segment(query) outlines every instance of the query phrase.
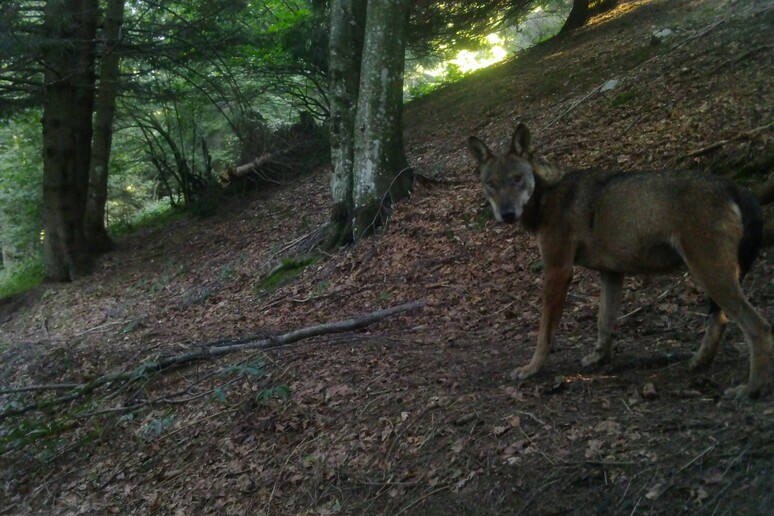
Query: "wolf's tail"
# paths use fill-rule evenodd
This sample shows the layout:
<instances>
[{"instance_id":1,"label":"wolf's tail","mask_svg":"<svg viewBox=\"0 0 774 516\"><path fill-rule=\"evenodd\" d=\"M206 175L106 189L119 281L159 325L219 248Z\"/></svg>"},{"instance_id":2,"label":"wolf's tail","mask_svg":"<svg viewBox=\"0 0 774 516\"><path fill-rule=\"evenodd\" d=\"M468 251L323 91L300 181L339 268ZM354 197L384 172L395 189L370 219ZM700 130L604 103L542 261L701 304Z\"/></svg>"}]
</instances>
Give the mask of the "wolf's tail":
<instances>
[{"instance_id":1,"label":"wolf's tail","mask_svg":"<svg viewBox=\"0 0 774 516\"><path fill-rule=\"evenodd\" d=\"M732 197L734 201L738 206L741 212L743 227L743 236L740 242L738 250L738 258L740 270L740 274L742 278L747 274L757 256L762 244L764 222L762 209L755 196L747 190L736 187L732 189Z\"/></svg>"}]
</instances>

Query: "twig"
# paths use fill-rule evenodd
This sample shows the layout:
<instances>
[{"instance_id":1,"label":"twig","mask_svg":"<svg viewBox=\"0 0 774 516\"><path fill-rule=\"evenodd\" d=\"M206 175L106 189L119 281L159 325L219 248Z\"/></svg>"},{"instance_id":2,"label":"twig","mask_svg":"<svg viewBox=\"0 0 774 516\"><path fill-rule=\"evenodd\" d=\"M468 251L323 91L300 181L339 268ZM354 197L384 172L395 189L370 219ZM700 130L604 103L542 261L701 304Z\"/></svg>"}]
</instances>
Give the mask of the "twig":
<instances>
[{"instance_id":1,"label":"twig","mask_svg":"<svg viewBox=\"0 0 774 516\"><path fill-rule=\"evenodd\" d=\"M729 65L732 65L760 51L772 48L772 45L761 45L742 54L736 57L725 61L719 65L709 72L709 75L713 75L719 71L722 68Z\"/></svg>"},{"instance_id":2,"label":"twig","mask_svg":"<svg viewBox=\"0 0 774 516\"><path fill-rule=\"evenodd\" d=\"M538 418L533 414L529 412L526 411L516 410L515 413L525 415L529 417L539 424L543 426L547 426L547 423L546 423Z\"/></svg>"},{"instance_id":3,"label":"twig","mask_svg":"<svg viewBox=\"0 0 774 516\"><path fill-rule=\"evenodd\" d=\"M690 461L683 466L677 471L676 475L682 472L715 448L715 445L711 445L700 453Z\"/></svg>"},{"instance_id":4,"label":"twig","mask_svg":"<svg viewBox=\"0 0 774 516\"><path fill-rule=\"evenodd\" d=\"M640 312L653 305L665 297L680 284L680 281L677 281L663 292L655 299L651 302L636 309L626 314L619 317L618 320L619 322Z\"/></svg>"},{"instance_id":5,"label":"twig","mask_svg":"<svg viewBox=\"0 0 774 516\"><path fill-rule=\"evenodd\" d=\"M699 38L703 36L712 30L719 25L725 22L725 19L721 19L709 26L701 30L697 33L693 35L688 37L676 45L668 52L662 55L667 55L672 53L688 43L693 40Z\"/></svg>"},{"instance_id":6,"label":"twig","mask_svg":"<svg viewBox=\"0 0 774 516\"><path fill-rule=\"evenodd\" d=\"M579 106L583 102L599 91L603 85L601 85L594 88L587 94L583 97L577 100L558 116L550 122L544 126L543 126L541 130L545 130L546 129L564 117Z\"/></svg>"},{"instance_id":7,"label":"twig","mask_svg":"<svg viewBox=\"0 0 774 516\"><path fill-rule=\"evenodd\" d=\"M80 386L82 384L50 384L46 385L38 385L16 388L0 389L0 395L13 394L27 392L55 390L71 390Z\"/></svg>"},{"instance_id":8,"label":"twig","mask_svg":"<svg viewBox=\"0 0 774 516\"><path fill-rule=\"evenodd\" d=\"M709 152L734 141L750 138L756 134L774 126L774 120L773 120L764 125L748 131L740 133L730 138L719 141L696 150L686 154L676 160L680 160L698 156Z\"/></svg>"},{"instance_id":9,"label":"twig","mask_svg":"<svg viewBox=\"0 0 774 516\"><path fill-rule=\"evenodd\" d=\"M388 317L401 313L420 309L425 306L426 301L416 301L377 311L358 317L307 327L277 336L257 340L253 336L222 345L211 346L207 344L201 345L199 350L169 357L146 361L133 370L103 375L87 383L76 386L70 394L60 397L16 408L9 408L0 413L0 421L9 416L14 416L68 402L90 393L98 388L110 383L133 382L152 372L157 372L184 364L191 361L208 360L232 353L245 350L267 350L281 347L305 339L322 335L358 330Z\"/></svg>"},{"instance_id":10,"label":"twig","mask_svg":"<svg viewBox=\"0 0 774 516\"><path fill-rule=\"evenodd\" d=\"M275 257L280 254L297 245L301 243L305 240L325 230L326 227L328 227L329 223L326 223L308 233L297 238L291 241L275 252L271 253L270 259Z\"/></svg>"},{"instance_id":11,"label":"twig","mask_svg":"<svg viewBox=\"0 0 774 516\"><path fill-rule=\"evenodd\" d=\"M86 330L75 335L75 337L79 337L91 332L95 331L112 326L123 324L127 321L115 321L99 325L94 327Z\"/></svg>"}]
</instances>

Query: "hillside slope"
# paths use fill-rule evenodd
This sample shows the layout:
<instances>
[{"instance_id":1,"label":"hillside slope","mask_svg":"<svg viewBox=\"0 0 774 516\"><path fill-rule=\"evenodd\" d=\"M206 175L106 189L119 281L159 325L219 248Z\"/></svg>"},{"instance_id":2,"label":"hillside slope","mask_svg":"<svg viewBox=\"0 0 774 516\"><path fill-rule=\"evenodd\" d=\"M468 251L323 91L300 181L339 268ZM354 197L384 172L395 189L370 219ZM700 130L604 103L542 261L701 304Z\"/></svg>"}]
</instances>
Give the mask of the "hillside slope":
<instances>
[{"instance_id":1,"label":"hillside slope","mask_svg":"<svg viewBox=\"0 0 774 516\"><path fill-rule=\"evenodd\" d=\"M150 377L120 388L108 388L69 406L2 421L2 505L8 513L51 512L500 514L505 513L765 513L772 507L774 396L746 405L722 399L723 389L746 379L748 358L739 330L730 330L715 365L703 375L690 375L682 358L699 345L704 319L703 296L684 275L627 280L615 360L609 367L583 371L578 362L595 340L598 278L582 270L575 276L555 351L541 375L519 384L507 374L531 357L540 315L541 276L535 243L518 229L493 224L464 148L467 135L475 134L491 142L505 142L519 119L531 126L538 155L574 166L707 169L742 180L759 179L774 151L774 116L774 11L769 1L630 1L568 38L548 41L495 68L485 70L407 106L405 138L410 161L422 177L411 200L401 203L385 233L333 255L323 254L299 276L266 290L260 282L285 259L305 255L329 212L328 178L325 170L281 188L233 200L213 220L181 220L168 227L131 236L101 261L97 274L74 284L46 286L0 314L0 383L4 386L80 383L158 355L177 354L216 340L277 333L417 299L428 301L423 312L397 317L359 332L319 338L264 354L244 353ZM774 321L774 259L764 254L744 283L753 305ZM651 33L667 27L674 35L655 44ZM601 94L598 87L611 80L619 81L615 89ZM17 394L0 400L27 403L34 398ZM22 447L17 444L36 433L46 436Z\"/></svg>"}]
</instances>

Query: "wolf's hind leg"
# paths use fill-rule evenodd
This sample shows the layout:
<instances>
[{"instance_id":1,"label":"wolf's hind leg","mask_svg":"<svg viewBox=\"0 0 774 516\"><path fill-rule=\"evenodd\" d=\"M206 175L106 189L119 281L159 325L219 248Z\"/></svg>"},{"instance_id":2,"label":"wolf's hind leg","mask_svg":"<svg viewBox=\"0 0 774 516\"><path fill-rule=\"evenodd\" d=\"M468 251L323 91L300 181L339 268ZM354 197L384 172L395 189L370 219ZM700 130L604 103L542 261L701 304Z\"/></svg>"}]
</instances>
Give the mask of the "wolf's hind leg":
<instances>
[{"instance_id":1,"label":"wolf's hind leg","mask_svg":"<svg viewBox=\"0 0 774 516\"><path fill-rule=\"evenodd\" d=\"M692 370L697 371L703 370L710 366L716 355L720 343L728 323L728 319L723 311L714 301L710 300L710 312L705 334L701 345L692 358L689 365Z\"/></svg>"},{"instance_id":2,"label":"wolf's hind leg","mask_svg":"<svg viewBox=\"0 0 774 516\"><path fill-rule=\"evenodd\" d=\"M598 319L598 340L594 352L583 357L582 362L583 366L608 363L612 357L612 342L614 335L616 322L622 299L623 282L624 276L618 273L602 272L601 277L602 283Z\"/></svg>"},{"instance_id":3,"label":"wolf's hind leg","mask_svg":"<svg viewBox=\"0 0 774 516\"><path fill-rule=\"evenodd\" d=\"M719 238L695 242L682 243L686 262L694 277L723 312L741 328L749 349L749 376L747 384L726 390L726 395L741 398L754 398L760 396L766 388L768 383L769 368L772 358L772 341L771 326L750 304L745 297L740 286L736 252L736 248L724 245L725 239ZM714 353L713 347L718 347L712 332L720 333L721 320L710 321L710 331L699 351L699 358L694 360L700 365Z\"/></svg>"}]
</instances>

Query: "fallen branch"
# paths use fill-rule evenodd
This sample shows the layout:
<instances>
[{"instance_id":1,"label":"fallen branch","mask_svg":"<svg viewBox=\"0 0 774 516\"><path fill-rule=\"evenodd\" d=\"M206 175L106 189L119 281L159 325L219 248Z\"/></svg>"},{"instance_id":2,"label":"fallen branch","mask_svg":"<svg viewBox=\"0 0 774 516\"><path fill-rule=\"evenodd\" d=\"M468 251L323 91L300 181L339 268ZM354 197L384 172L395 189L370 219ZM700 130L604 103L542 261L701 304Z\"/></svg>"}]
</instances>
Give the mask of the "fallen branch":
<instances>
[{"instance_id":1,"label":"fallen branch","mask_svg":"<svg viewBox=\"0 0 774 516\"><path fill-rule=\"evenodd\" d=\"M258 339L254 336L234 341L219 341L201 345L198 350L174 356L147 361L132 370L104 375L87 383L74 385L71 392L66 395L16 408L9 408L0 413L0 420L10 416L16 416L35 410L39 410L66 403L86 395L107 384L133 382L152 372L158 372L194 361L209 360L243 350L257 350L264 351L288 345L301 340L324 335L361 329L381 320L397 314L421 309L426 305L426 301L415 301L343 320L306 327L281 335ZM20 388L17 392L57 389L61 386L33 386ZM5 388L2 392L10 390Z\"/></svg>"},{"instance_id":2,"label":"fallen branch","mask_svg":"<svg viewBox=\"0 0 774 516\"><path fill-rule=\"evenodd\" d=\"M564 111L554 119L540 129L542 130L546 129L557 122L568 114L576 108L583 102L602 89L604 84L594 88L587 94L583 97L577 100L572 104Z\"/></svg>"},{"instance_id":3,"label":"fallen branch","mask_svg":"<svg viewBox=\"0 0 774 516\"><path fill-rule=\"evenodd\" d=\"M763 50L767 50L773 47L770 45L762 45L748 51L736 57L725 61L719 65L709 72L709 75L713 75L726 66L733 65L745 59L750 56Z\"/></svg>"},{"instance_id":4,"label":"fallen branch","mask_svg":"<svg viewBox=\"0 0 774 516\"><path fill-rule=\"evenodd\" d=\"M0 389L0 395L13 394L18 393L39 391L60 390L71 390L78 387L81 384L49 384L45 385L41 385L15 388Z\"/></svg>"},{"instance_id":5,"label":"fallen branch","mask_svg":"<svg viewBox=\"0 0 774 516\"><path fill-rule=\"evenodd\" d=\"M731 138L719 141L696 150L686 154L677 159L679 160L694 157L701 155L716 149L734 141L751 138L756 134L772 127L774 127L774 119L768 123L764 125L748 131L742 132Z\"/></svg>"}]
</instances>

